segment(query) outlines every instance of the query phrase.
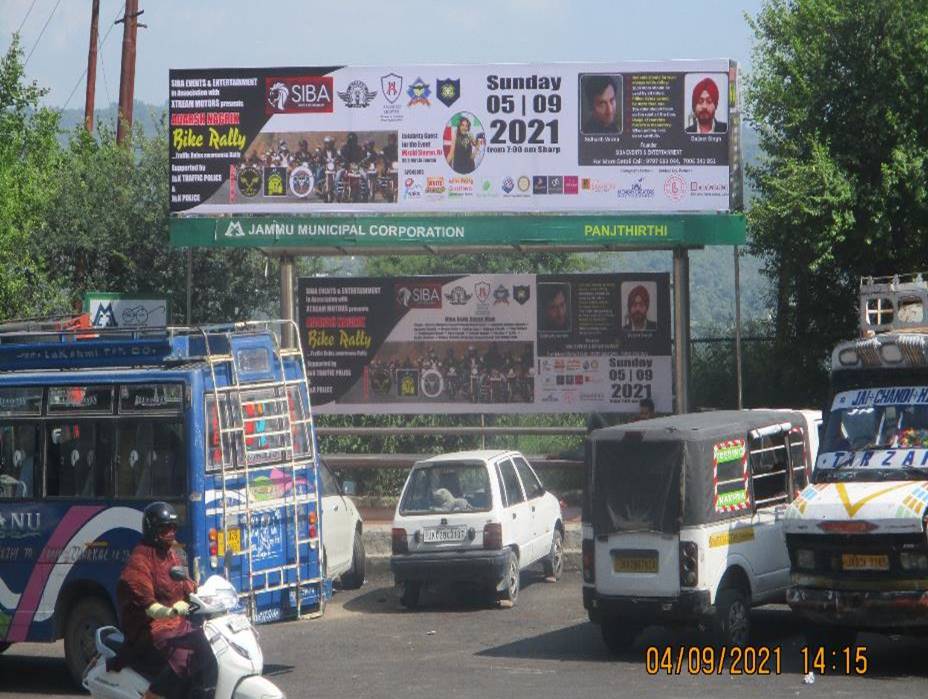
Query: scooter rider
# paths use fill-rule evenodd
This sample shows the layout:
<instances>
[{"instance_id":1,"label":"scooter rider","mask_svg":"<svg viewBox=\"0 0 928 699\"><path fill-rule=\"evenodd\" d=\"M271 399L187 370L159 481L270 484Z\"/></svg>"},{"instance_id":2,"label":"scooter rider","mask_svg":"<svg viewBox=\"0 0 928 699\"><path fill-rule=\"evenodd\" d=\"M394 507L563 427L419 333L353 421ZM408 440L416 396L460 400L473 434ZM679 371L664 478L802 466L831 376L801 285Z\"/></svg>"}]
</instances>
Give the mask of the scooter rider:
<instances>
[{"instance_id":1,"label":"scooter rider","mask_svg":"<svg viewBox=\"0 0 928 699\"><path fill-rule=\"evenodd\" d=\"M126 638L124 649L116 659L123 665L142 665L147 669L157 665L160 671L151 684L144 698L192 696L194 683L199 691L210 697L215 681L215 662L202 629L194 628L186 618L190 606L184 599L196 588L190 579L178 581L171 578L171 568L182 565L174 550L178 518L173 506L164 502L155 502L144 509L142 541L134 548L117 584L117 600L120 610L121 626ZM199 676L199 682L193 683L194 675Z\"/></svg>"}]
</instances>

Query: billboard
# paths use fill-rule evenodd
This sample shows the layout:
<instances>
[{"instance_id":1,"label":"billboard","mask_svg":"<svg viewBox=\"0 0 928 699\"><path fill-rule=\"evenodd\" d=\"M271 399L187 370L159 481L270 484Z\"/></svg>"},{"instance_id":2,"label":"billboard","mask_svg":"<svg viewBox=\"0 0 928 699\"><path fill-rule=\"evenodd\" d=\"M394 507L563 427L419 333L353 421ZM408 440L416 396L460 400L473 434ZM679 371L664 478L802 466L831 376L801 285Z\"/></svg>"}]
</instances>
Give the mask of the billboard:
<instances>
[{"instance_id":1,"label":"billboard","mask_svg":"<svg viewBox=\"0 0 928 699\"><path fill-rule=\"evenodd\" d=\"M636 412L641 399L651 398L658 412L672 412L669 274L663 273L617 273L609 274L489 274L376 278L300 278L298 290L299 322L314 410L321 414L616 412Z\"/></svg>"},{"instance_id":2,"label":"billboard","mask_svg":"<svg viewBox=\"0 0 928 699\"><path fill-rule=\"evenodd\" d=\"M92 326L97 327L126 328L149 328L164 327L168 325L169 311L168 299L163 297L90 291L85 294L83 305L84 312L88 314Z\"/></svg>"},{"instance_id":3,"label":"billboard","mask_svg":"<svg viewBox=\"0 0 928 699\"><path fill-rule=\"evenodd\" d=\"M171 70L170 75L170 173L171 213L203 216L257 214L480 212L548 213L573 212L715 212L741 209L737 65L727 59L599 64L462 65Z\"/></svg>"}]
</instances>

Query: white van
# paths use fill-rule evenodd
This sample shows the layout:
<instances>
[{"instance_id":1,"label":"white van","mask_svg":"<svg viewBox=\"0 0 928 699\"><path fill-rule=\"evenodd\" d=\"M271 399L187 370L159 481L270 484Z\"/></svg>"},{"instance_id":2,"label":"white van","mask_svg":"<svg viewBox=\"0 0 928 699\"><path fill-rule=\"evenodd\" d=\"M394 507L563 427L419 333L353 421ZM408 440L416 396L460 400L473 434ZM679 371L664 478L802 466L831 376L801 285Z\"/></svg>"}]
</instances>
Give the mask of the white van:
<instances>
[{"instance_id":1,"label":"white van","mask_svg":"<svg viewBox=\"0 0 928 699\"><path fill-rule=\"evenodd\" d=\"M592 432L587 448L587 476L583 507L583 600L591 621L600 625L605 643L614 652L628 648L645 625L706 624L712 627L721 643L744 646L750 638L750 607L783 599L789 583L789 562L782 526L787 504L807 485L812 461L812 433L816 432L814 411L746 410L699 413L649 420Z\"/></svg>"}]
</instances>

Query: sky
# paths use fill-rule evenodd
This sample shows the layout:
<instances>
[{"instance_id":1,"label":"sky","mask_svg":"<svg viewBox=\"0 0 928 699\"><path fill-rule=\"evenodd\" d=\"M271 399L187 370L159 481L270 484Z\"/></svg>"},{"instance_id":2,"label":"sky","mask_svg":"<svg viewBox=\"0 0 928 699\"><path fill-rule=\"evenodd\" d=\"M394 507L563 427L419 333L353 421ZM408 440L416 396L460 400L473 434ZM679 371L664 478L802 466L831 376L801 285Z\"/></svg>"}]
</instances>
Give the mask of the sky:
<instances>
[{"instance_id":1,"label":"sky","mask_svg":"<svg viewBox=\"0 0 928 699\"><path fill-rule=\"evenodd\" d=\"M169 68L347 65L400 66L410 64L479 63L602 62L687 58L733 58L749 71L752 37L743 15L756 16L764 0L392 0L264 0L138 0L143 13L137 44L135 100L161 105L167 101ZM45 104L52 107L83 108L91 0L0 0L0 49L4 54L19 27L27 60L26 77L49 89ZM125 0L100 0L100 62L97 74L96 107L100 108L118 100L122 25L113 26L113 20L121 17Z\"/></svg>"}]
</instances>

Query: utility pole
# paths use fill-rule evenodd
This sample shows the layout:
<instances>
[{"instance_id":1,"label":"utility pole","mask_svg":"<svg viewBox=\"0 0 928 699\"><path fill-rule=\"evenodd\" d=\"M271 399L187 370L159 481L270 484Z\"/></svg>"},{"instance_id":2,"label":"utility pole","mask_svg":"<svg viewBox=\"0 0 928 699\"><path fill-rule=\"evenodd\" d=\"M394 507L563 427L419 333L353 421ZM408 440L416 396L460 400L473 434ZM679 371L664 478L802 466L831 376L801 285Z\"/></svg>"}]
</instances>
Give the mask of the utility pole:
<instances>
[{"instance_id":1,"label":"utility pole","mask_svg":"<svg viewBox=\"0 0 928 699\"><path fill-rule=\"evenodd\" d=\"M99 4L99 0L93 0L92 5L92 11L88 57L87 78L85 102L85 128L88 133L92 133L93 129L94 102L95 100L95 86L97 55L98 35Z\"/></svg>"},{"instance_id":2,"label":"utility pole","mask_svg":"<svg viewBox=\"0 0 928 699\"><path fill-rule=\"evenodd\" d=\"M133 113L136 42L139 13L138 9L138 0L126 0L125 16L116 22L124 24L122 52L119 105L117 131L117 143L124 145L131 135Z\"/></svg>"}]
</instances>

